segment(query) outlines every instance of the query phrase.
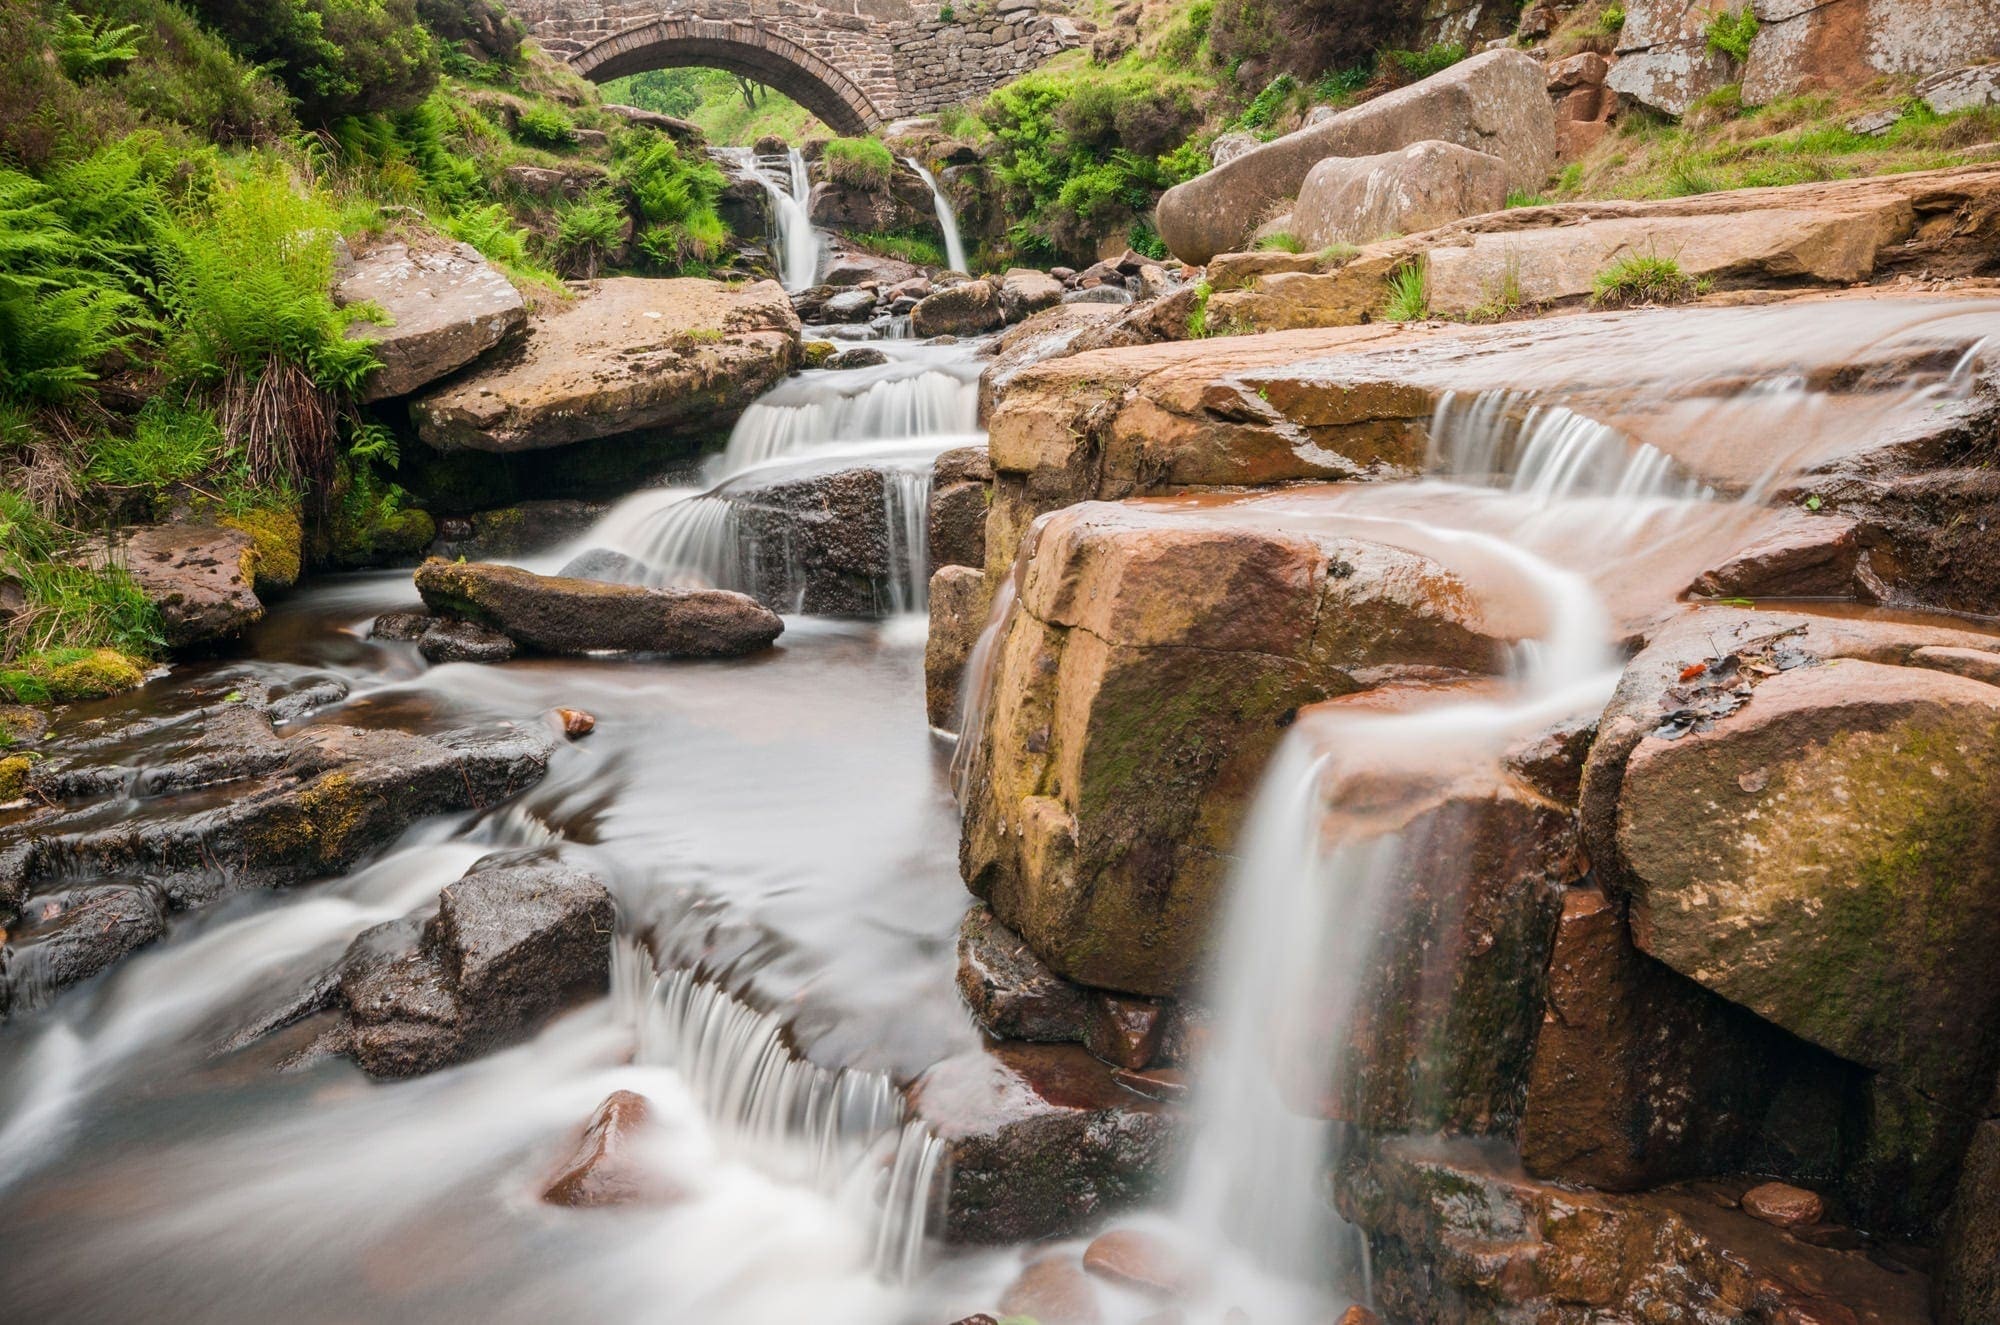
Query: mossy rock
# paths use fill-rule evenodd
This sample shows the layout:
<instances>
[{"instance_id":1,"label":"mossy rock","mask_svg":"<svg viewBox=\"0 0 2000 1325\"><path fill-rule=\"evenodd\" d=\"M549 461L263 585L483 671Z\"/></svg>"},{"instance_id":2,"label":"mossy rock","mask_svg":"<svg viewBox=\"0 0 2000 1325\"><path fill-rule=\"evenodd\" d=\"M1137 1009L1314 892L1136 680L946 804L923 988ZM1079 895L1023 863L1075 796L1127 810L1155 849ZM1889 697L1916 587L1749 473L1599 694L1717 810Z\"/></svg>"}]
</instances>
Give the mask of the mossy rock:
<instances>
[{"instance_id":1,"label":"mossy rock","mask_svg":"<svg viewBox=\"0 0 2000 1325\"><path fill-rule=\"evenodd\" d=\"M838 351L838 347L831 342L819 340L806 341L803 346L803 363L806 368L819 368Z\"/></svg>"},{"instance_id":2,"label":"mossy rock","mask_svg":"<svg viewBox=\"0 0 2000 1325\"><path fill-rule=\"evenodd\" d=\"M296 584L302 571L303 527L299 511L294 505L253 508L233 513L217 514L216 524L248 533L254 541L254 587L261 594L267 591L289 588Z\"/></svg>"},{"instance_id":3,"label":"mossy rock","mask_svg":"<svg viewBox=\"0 0 2000 1325\"><path fill-rule=\"evenodd\" d=\"M33 762L24 754L0 759L0 803L16 801L22 798L26 790L26 779Z\"/></svg>"},{"instance_id":4,"label":"mossy rock","mask_svg":"<svg viewBox=\"0 0 2000 1325\"><path fill-rule=\"evenodd\" d=\"M0 669L0 689L23 704L65 703L100 698L135 688L144 682L144 668L139 661L112 649L67 648L21 657Z\"/></svg>"}]
</instances>

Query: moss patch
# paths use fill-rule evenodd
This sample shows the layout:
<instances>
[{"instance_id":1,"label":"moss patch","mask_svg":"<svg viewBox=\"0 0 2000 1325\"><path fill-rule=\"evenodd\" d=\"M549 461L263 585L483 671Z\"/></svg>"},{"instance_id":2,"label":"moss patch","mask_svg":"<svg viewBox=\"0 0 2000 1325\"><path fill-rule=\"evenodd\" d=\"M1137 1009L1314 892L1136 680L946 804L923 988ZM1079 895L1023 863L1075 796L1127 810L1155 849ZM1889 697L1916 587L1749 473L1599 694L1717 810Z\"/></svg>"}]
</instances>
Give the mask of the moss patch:
<instances>
[{"instance_id":1,"label":"moss patch","mask_svg":"<svg viewBox=\"0 0 2000 1325\"><path fill-rule=\"evenodd\" d=\"M298 509L274 506L248 509L216 516L216 523L249 534L255 543L254 586L258 591L288 588L296 584L302 571L303 528Z\"/></svg>"},{"instance_id":2,"label":"moss patch","mask_svg":"<svg viewBox=\"0 0 2000 1325\"><path fill-rule=\"evenodd\" d=\"M144 669L135 659L109 648L87 649L54 649L20 657L0 671L0 689L17 702L28 704L64 703L99 698L135 688L144 681Z\"/></svg>"},{"instance_id":3,"label":"moss patch","mask_svg":"<svg viewBox=\"0 0 2000 1325\"><path fill-rule=\"evenodd\" d=\"M21 799L25 793L27 775L32 765L31 760L23 754L0 759L0 802L9 802Z\"/></svg>"}]
</instances>

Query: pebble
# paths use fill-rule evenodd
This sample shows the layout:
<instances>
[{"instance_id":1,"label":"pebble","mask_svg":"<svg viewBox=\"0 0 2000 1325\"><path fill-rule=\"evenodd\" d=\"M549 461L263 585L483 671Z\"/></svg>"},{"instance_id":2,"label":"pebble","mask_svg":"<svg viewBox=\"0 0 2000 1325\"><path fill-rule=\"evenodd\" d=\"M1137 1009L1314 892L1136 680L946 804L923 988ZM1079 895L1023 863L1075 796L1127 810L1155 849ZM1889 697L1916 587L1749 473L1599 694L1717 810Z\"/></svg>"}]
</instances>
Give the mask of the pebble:
<instances>
[{"instance_id":1,"label":"pebble","mask_svg":"<svg viewBox=\"0 0 2000 1325\"><path fill-rule=\"evenodd\" d=\"M1820 1196L1810 1191L1784 1183L1772 1182L1754 1187L1743 1196L1741 1206L1747 1213L1770 1224L1786 1228L1819 1223L1824 1215L1824 1203Z\"/></svg>"}]
</instances>

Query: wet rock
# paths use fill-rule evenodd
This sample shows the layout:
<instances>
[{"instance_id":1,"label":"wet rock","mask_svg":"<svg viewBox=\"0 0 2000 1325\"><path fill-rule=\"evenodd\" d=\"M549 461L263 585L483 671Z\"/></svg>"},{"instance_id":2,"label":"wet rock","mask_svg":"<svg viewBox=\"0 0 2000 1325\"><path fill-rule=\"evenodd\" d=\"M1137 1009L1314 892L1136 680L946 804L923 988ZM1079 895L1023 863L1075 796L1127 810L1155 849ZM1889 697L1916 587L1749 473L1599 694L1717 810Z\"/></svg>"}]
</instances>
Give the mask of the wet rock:
<instances>
[{"instance_id":1,"label":"wet rock","mask_svg":"<svg viewBox=\"0 0 2000 1325\"><path fill-rule=\"evenodd\" d=\"M1816 1193L1784 1183L1771 1182L1758 1185L1745 1193L1741 1200L1742 1208L1751 1215L1768 1223L1787 1228L1819 1223L1825 1214L1825 1203Z\"/></svg>"},{"instance_id":2,"label":"wet rock","mask_svg":"<svg viewBox=\"0 0 2000 1325\"><path fill-rule=\"evenodd\" d=\"M1292 230L1309 251L1335 244L1361 244L1390 236L1427 230L1467 216L1502 210L1509 188L1508 164L1496 155L1446 142L1426 141L1392 152L1360 157L1336 157L1321 161L1304 177L1292 215Z\"/></svg>"},{"instance_id":3,"label":"wet rock","mask_svg":"<svg viewBox=\"0 0 2000 1325\"><path fill-rule=\"evenodd\" d=\"M200 524L163 524L121 530L108 547L100 543L87 558L93 565L120 564L159 613L168 647L184 648L233 638L262 618L265 608L254 592L256 555L254 539L244 531Z\"/></svg>"},{"instance_id":4,"label":"wet rock","mask_svg":"<svg viewBox=\"0 0 2000 1325\"><path fill-rule=\"evenodd\" d=\"M1841 1129L1857 1071L1722 999L1634 948L1622 912L1594 886L1567 889L1547 968L1546 1004L1529 1071L1520 1135L1522 1162L1537 1177L1623 1192L1741 1167L1822 1173L1841 1166Z\"/></svg>"},{"instance_id":5,"label":"wet rock","mask_svg":"<svg viewBox=\"0 0 2000 1325\"><path fill-rule=\"evenodd\" d=\"M46 1006L59 991L98 974L134 950L165 935L168 905L157 889L139 881L88 884L38 893L26 901L19 923L5 934L0 965L0 1015L20 1014Z\"/></svg>"},{"instance_id":6,"label":"wet rock","mask_svg":"<svg viewBox=\"0 0 2000 1325\"><path fill-rule=\"evenodd\" d=\"M369 303L385 313L388 321L357 320L348 326L348 338L370 341L379 366L363 384L361 396L366 403L409 394L466 366L525 324L528 315L522 296L512 283L468 244L390 242L361 253L335 286L334 299L342 307Z\"/></svg>"},{"instance_id":7,"label":"wet rock","mask_svg":"<svg viewBox=\"0 0 2000 1325\"><path fill-rule=\"evenodd\" d=\"M1056 1043L1083 1041L1090 1008L1085 991L1055 975L983 905L974 905L961 924L958 943L958 986L962 998L977 1020L992 1034L1003 1039Z\"/></svg>"},{"instance_id":8,"label":"wet rock","mask_svg":"<svg viewBox=\"0 0 2000 1325\"><path fill-rule=\"evenodd\" d=\"M1005 321L997 289L991 281L972 280L936 292L919 301L910 314L912 330L920 337L933 337L946 334L963 337L998 330Z\"/></svg>"},{"instance_id":9,"label":"wet rock","mask_svg":"<svg viewBox=\"0 0 2000 1325\"><path fill-rule=\"evenodd\" d=\"M649 577L650 572L644 563L623 553L603 548L593 548L579 554L563 565L557 573L558 577L593 580L617 584L644 584Z\"/></svg>"},{"instance_id":10,"label":"wet rock","mask_svg":"<svg viewBox=\"0 0 2000 1325\"><path fill-rule=\"evenodd\" d=\"M1335 1178L1336 1205L1370 1238L1375 1299L1389 1320L1433 1320L1437 1301L1463 1302L1467 1320L1562 1319L1581 1311L1606 1319L1661 1319L1660 1308L1704 1311L1719 1320L1834 1321L1894 1325L1927 1319L1925 1276L1857 1252L1813 1246L1740 1211L1726 1188L1698 1185L1642 1195L1610 1195L1523 1179L1498 1146L1446 1139L1393 1138L1353 1148Z\"/></svg>"},{"instance_id":11,"label":"wet rock","mask_svg":"<svg viewBox=\"0 0 2000 1325\"><path fill-rule=\"evenodd\" d=\"M929 624L925 655L926 714L931 728L954 733L959 724L963 675L979 636L988 619L992 597L992 584L981 571L965 566L943 566L932 575L929 585Z\"/></svg>"},{"instance_id":12,"label":"wet rock","mask_svg":"<svg viewBox=\"0 0 2000 1325\"><path fill-rule=\"evenodd\" d=\"M432 559L418 569L414 581L432 610L490 626L522 645L543 652L565 654L605 651L644 651L686 656L736 656L768 647L783 630L782 620L747 595L721 590L671 590L538 575L515 567L478 563L461 564Z\"/></svg>"},{"instance_id":13,"label":"wet rock","mask_svg":"<svg viewBox=\"0 0 2000 1325\"><path fill-rule=\"evenodd\" d=\"M611 507L607 502L559 498L524 501L442 521L439 539L431 546L432 555L469 561L502 560L545 552L577 537L602 519Z\"/></svg>"},{"instance_id":14,"label":"wet rock","mask_svg":"<svg viewBox=\"0 0 2000 1325\"><path fill-rule=\"evenodd\" d=\"M1992 685L2000 686L2000 652L1960 647L1926 646L1913 650L1908 659L1910 665L1936 669Z\"/></svg>"},{"instance_id":15,"label":"wet rock","mask_svg":"<svg viewBox=\"0 0 2000 1325\"><path fill-rule=\"evenodd\" d=\"M984 531L987 511L991 498L992 468L984 446L956 448L941 454L933 464L928 505L927 549L928 565L934 569L949 565L980 566L984 564Z\"/></svg>"},{"instance_id":16,"label":"wet rock","mask_svg":"<svg viewBox=\"0 0 2000 1325\"><path fill-rule=\"evenodd\" d=\"M2000 1013L2000 973L1950 959L2000 934L2000 874L1980 863L2000 859L1992 806L2000 799L2000 689L1938 671L1845 661L1781 672L1762 681L1744 707L1678 739L1647 735L1631 751L1621 788L1617 838L1638 946L1722 995L1812 1042L1962 1108L1982 1102L1994 1072L1993 1051L1977 1028ZM1865 818L1852 814L1856 801L1872 806Z\"/></svg>"},{"instance_id":17,"label":"wet rock","mask_svg":"<svg viewBox=\"0 0 2000 1325\"><path fill-rule=\"evenodd\" d=\"M576 1208L593 1208L666 1203L676 1198L675 1189L656 1174L634 1151L650 1122L650 1109L644 1096L622 1089L610 1095L596 1111L562 1170L540 1197L547 1204Z\"/></svg>"},{"instance_id":18,"label":"wet rock","mask_svg":"<svg viewBox=\"0 0 2000 1325\"><path fill-rule=\"evenodd\" d=\"M565 736L571 739L576 739L590 734L597 727L594 715L580 709L566 708L558 708L555 712L561 723Z\"/></svg>"},{"instance_id":19,"label":"wet rock","mask_svg":"<svg viewBox=\"0 0 2000 1325\"><path fill-rule=\"evenodd\" d=\"M839 352L827 358L823 365L827 369L837 371L879 366L888 363L888 356L881 350L873 347L857 346Z\"/></svg>"},{"instance_id":20,"label":"wet rock","mask_svg":"<svg viewBox=\"0 0 2000 1325\"><path fill-rule=\"evenodd\" d=\"M1143 1069L1151 1064L1159 1054L1165 1019L1162 1005L1151 1000L1117 996L1099 991L1088 999L1084 1043L1092 1054L1116 1067L1131 1070Z\"/></svg>"},{"instance_id":21,"label":"wet rock","mask_svg":"<svg viewBox=\"0 0 2000 1325\"><path fill-rule=\"evenodd\" d=\"M999 1310L1008 1318L1027 1318L1041 1325L1100 1325L1104 1318L1095 1290L1086 1274L1066 1256L1057 1253L1028 1264L1002 1294Z\"/></svg>"},{"instance_id":22,"label":"wet rock","mask_svg":"<svg viewBox=\"0 0 2000 1325\"><path fill-rule=\"evenodd\" d=\"M781 610L840 616L875 617L888 614L907 598L909 551L901 545L905 506L921 476L897 468L859 465L833 470L787 469L739 477L716 491L731 504L748 591L759 601Z\"/></svg>"},{"instance_id":23,"label":"wet rock","mask_svg":"<svg viewBox=\"0 0 2000 1325\"><path fill-rule=\"evenodd\" d=\"M511 659L517 651L515 643L504 634L468 621L419 613L390 613L376 619L371 628L370 637L416 643L423 658L435 664L458 662L495 663Z\"/></svg>"},{"instance_id":24,"label":"wet rock","mask_svg":"<svg viewBox=\"0 0 2000 1325\"><path fill-rule=\"evenodd\" d=\"M1097 1236L1084 1250L1082 1261L1085 1271L1111 1282L1151 1296L1180 1302L1200 1295L1205 1279L1197 1270L1195 1259L1186 1248L1175 1246L1158 1236L1134 1229L1114 1229Z\"/></svg>"},{"instance_id":25,"label":"wet rock","mask_svg":"<svg viewBox=\"0 0 2000 1325\"><path fill-rule=\"evenodd\" d=\"M999 299L1002 315L1007 323L1017 323L1036 313L1056 306L1062 302L1064 293L1061 283L1045 272L1028 268L1011 268L1000 278Z\"/></svg>"},{"instance_id":26,"label":"wet rock","mask_svg":"<svg viewBox=\"0 0 2000 1325\"><path fill-rule=\"evenodd\" d=\"M1381 1325L1380 1318L1367 1307L1359 1305L1351 1305L1342 1314L1336 1325Z\"/></svg>"},{"instance_id":27,"label":"wet rock","mask_svg":"<svg viewBox=\"0 0 2000 1325\"><path fill-rule=\"evenodd\" d=\"M1437 563L1383 546L1230 524L1179 521L1137 506L1088 503L1056 512L1040 523L1016 607L1001 638L985 701L984 727L972 739L960 865L967 884L1061 976L1107 990L1157 997L1179 993L1202 954L1222 866L1255 776L1299 705L1365 687L1401 665L1483 672L1497 668L1507 628L1485 620L1463 583Z\"/></svg>"},{"instance_id":28,"label":"wet rock","mask_svg":"<svg viewBox=\"0 0 2000 1325\"><path fill-rule=\"evenodd\" d=\"M895 259L860 252L848 251L833 255L821 277L821 284L834 287L870 286L885 288L893 287L902 288L923 279L921 270L912 264Z\"/></svg>"},{"instance_id":29,"label":"wet rock","mask_svg":"<svg viewBox=\"0 0 2000 1325\"><path fill-rule=\"evenodd\" d=\"M820 306L818 317L824 321L836 323L848 323L865 322L873 315L876 305L876 297L872 289L842 290L826 299Z\"/></svg>"},{"instance_id":30,"label":"wet rock","mask_svg":"<svg viewBox=\"0 0 2000 1325\"><path fill-rule=\"evenodd\" d=\"M230 890L293 884L346 871L397 838L409 824L424 816L492 806L540 778L554 744L550 732L500 725L429 734L320 724L280 737L271 719L303 713L327 694L303 688L284 697L247 682L227 695L164 716L150 715L93 734L82 730L61 742L29 774L37 807L0 828L0 925L12 926L17 913L54 922L78 909L65 900L76 877L147 880L144 898L125 886L87 900L107 923L87 934L50 929L47 952L34 959L59 984L82 977L158 934L163 923L148 897L173 910L201 905ZM107 820L100 799L109 794L131 799L133 808ZM26 946L40 943L35 922L15 936Z\"/></svg>"},{"instance_id":31,"label":"wet rock","mask_svg":"<svg viewBox=\"0 0 2000 1325\"><path fill-rule=\"evenodd\" d=\"M1118 310L1107 305L1065 303L1035 315L1003 332L991 345L992 360L982 372L980 382L980 417L988 418L1000 395L1019 372L1047 360L1063 357L1073 352L1079 336L1090 328L1118 316Z\"/></svg>"},{"instance_id":32,"label":"wet rock","mask_svg":"<svg viewBox=\"0 0 2000 1325\"><path fill-rule=\"evenodd\" d=\"M442 892L434 917L410 917L369 931L356 940L341 968L340 995L352 1022L351 1054L374 1077L408 1077L433 1071L525 1034L574 997L602 991L608 984L614 912L609 892L593 877L559 865L480 865Z\"/></svg>"},{"instance_id":33,"label":"wet rock","mask_svg":"<svg viewBox=\"0 0 2000 1325\"><path fill-rule=\"evenodd\" d=\"M1013 1043L949 1059L929 1070L909 1091L914 1116L931 1125L946 1147L953 1176L942 1235L956 1243L1002 1244L1063 1235L1146 1199L1171 1178L1184 1134L1183 1124L1169 1108L1116 1085L1107 1067L1078 1046Z\"/></svg>"},{"instance_id":34,"label":"wet rock","mask_svg":"<svg viewBox=\"0 0 2000 1325\"><path fill-rule=\"evenodd\" d=\"M1061 301L1066 305L1095 305L1124 306L1132 303L1132 293L1120 284L1101 284L1065 292Z\"/></svg>"},{"instance_id":35,"label":"wet rock","mask_svg":"<svg viewBox=\"0 0 2000 1325\"><path fill-rule=\"evenodd\" d=\"M1784 521L1697 578L1689 592L1708 597L1850 597L1861 587L1861 551L1856 522L1839 516L1788 513Z\"/></svg>"},{"instance_id":36,"label":"wet rock","mask_svg":"<svg viewBox=\"0 0 2000 1325\"><path fill-rule=\"evenodd\" d=\"M642 429L719 428L798 365L800 324L780 286L767 280L736 288L708 280L616 278L596 282L580 297L535 314L519 351L414 400L411 409L421 437L438 451L478 450L508 453L554 447Z\"/></svg>"},{"instance_id":37,"label":"wet rock","mask_svg":"<svg viewBox=\"0 0 2000 1325\"><path fill-rule=\"evenodd\" d=\"M1990 1118L1979 1123L1968 1150L1939 1250L1936 1300L1940 1325L1967 1325L2000 1318L2000 1120Z\"/></svg>"},{"instance_id":38,"label":"wet rock","mask_svg":"<svg viewBox=\"0 0 2000 1325\"><path fill-rule=\"evenodd\" d=\"M1555 128L1541 63L1519 51L1498 50L1475 56L1421 82L1402 88L1237 156L1200 177L1169 189L1155 212L1161 236L1177 257L1193 264L1245 246L1244 240L1273 206L1297 196L1310 170L1326 158L1368 156L1435 139L1495 155L1507 163L1508 187L1531 190L1541 187L1555 157Z\"/></svg>"}]
</instances>

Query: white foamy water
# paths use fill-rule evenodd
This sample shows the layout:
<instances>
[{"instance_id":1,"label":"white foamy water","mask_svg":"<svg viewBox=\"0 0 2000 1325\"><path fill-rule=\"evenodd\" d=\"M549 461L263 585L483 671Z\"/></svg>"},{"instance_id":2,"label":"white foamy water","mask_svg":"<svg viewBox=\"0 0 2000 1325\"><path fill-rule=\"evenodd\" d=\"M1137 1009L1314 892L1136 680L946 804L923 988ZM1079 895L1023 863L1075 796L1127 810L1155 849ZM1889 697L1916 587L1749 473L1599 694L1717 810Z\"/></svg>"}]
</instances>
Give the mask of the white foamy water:
<instances>
[{"instance_id":1,"label":"white foamy water","mask_svg":"<svg viewBox=\"0 0 2000 1325\"><path fill-rule=\"evenodd\" d=\"M825 238L812 224L808 213L811 187L807 165L796 147L788 152L781 170L744 149L721 149L735 162L739 170L755 179L766 190L775 229L774 252L782 284L788 292L804 289L814 284L825 249Z\"/></svg>"},{"instance_id":2,"label":"white foamy water","mask_svg":"<svg viewBox=\"0 0 2000 1325\"><path fill-rule=\"evenodd\" d=\"M932 173L915 158L911 157L905 160L922 179L932 195L935 211L945 245L947 265L950 270L970 274L969 268L954 209Z\"/></svg>"}]
</instances>

